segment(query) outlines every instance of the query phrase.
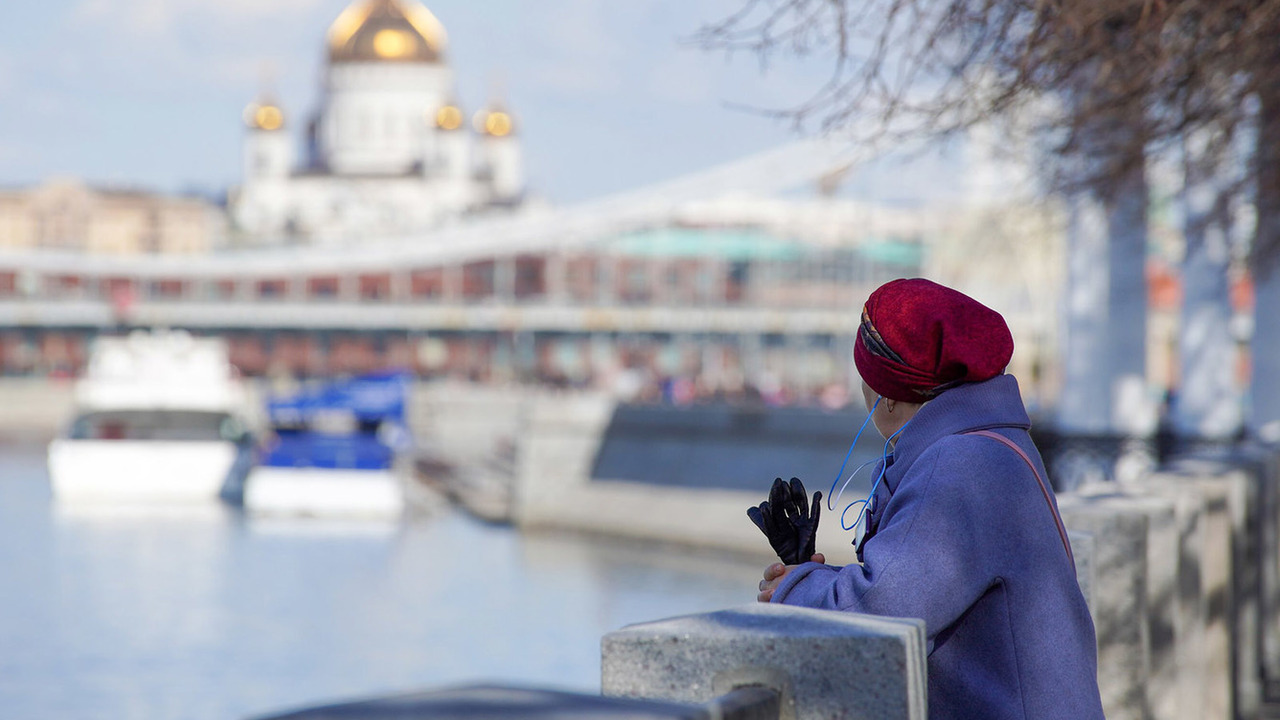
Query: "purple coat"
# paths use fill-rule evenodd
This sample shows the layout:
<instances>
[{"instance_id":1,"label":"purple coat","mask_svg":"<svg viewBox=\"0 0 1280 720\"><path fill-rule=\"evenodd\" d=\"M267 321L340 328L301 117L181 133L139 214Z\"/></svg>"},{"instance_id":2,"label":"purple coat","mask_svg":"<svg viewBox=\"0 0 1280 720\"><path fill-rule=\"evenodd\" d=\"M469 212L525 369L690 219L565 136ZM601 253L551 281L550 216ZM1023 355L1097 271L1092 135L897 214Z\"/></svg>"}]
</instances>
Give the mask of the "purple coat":
<instances>
[{"instance_id":1,"label":"purple coat","mask_svg":"<svg viewBox=\"0 0 1280 720\"><path fill-rule=\"evenodd\" d=\"M859 553L864 564L839 568L813 563L803 564L787 575L774 594L773 603L924 619L928 638L928 699L931 719L1101 720L1094 627L1056 524L1033 472L1016 452L993 438L959 433L990 429L1014 441L1045 472L1027 431L1030 425L1015 378L1004 374L990 380L949 389L922 407L900 436L868 520L868 535Z\"/></svg>"}]
</instances>

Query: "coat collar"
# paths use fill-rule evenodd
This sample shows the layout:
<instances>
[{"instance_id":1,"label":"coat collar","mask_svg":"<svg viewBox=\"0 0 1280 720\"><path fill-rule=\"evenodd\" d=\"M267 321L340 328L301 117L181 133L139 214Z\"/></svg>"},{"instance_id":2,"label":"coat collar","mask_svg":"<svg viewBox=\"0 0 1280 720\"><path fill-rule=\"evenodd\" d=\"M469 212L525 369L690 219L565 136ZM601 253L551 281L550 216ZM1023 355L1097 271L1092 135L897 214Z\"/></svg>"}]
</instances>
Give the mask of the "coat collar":
<instances>
[{"instance_id":1,"label":"coat collar","mask_svg":"<svg viewBox=\"0 0 1280 720\"><path fill-rule=\"evenodd\" d=\"M978 430L1000 427L1012 427L1027 430L1031 424L1022 401L1017 381L1012 375L1001 375L986 381L966 384L947 390L921 408L904 429L900 435L883 481L891 495L914 462L928 447L945 436Z\"/></svg>"}]
</instances>

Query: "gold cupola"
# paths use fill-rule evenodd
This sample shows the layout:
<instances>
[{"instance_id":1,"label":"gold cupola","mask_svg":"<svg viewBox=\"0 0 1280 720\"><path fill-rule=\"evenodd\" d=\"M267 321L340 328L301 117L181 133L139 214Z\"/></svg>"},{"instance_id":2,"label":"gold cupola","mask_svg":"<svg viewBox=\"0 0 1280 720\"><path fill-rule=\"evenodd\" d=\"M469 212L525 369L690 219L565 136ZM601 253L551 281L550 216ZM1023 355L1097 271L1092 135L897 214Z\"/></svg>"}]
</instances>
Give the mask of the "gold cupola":
<instances>
[{"instance_id":1,"label":"gold cupola","mask_svg":"<svg viewBox=\"0 0 1280 720\"><path fill-rule=\"evenodd\" d=\"M493 104L473 116L473 126L476 132L493 137L504 137L514 134L515 130L514 119L506 109L497 104Z\"/></svg>"},{"instance_id":2,"label":"gold cupola","mask_svg":"<svg viewBox=\"0 0 1280 720\"><path fill-rule=\"evenodd\" d=\"M465 121L463 113L456 102L451 102L439 108L431 119L436 127L442 130L449 131L457 130L462 127Z\"/></svg>"},{"instance_id":3,"label":"gold cupola","mask_svg":"<svg viewBox=\"0 0 1280 720\"><path fill-rule=\"evenodd\" d=\"M283 129L285 122L285 116L278 103L270 100L263 100L249 105L244 112L244 120L247 126L252 129L268 131L275 131Z\"/></svg>"},{"instance_id":4,"label":"gold cupola","mask_svg":"<svg viewBox=\"0 0 1280 720\"><path fill-rule=\"evenodd\" d=\"M365 62L435 63L443 61L447 40L443 26L427 8L416 0L358 0L345 10L331 26L328 36L328 54L330 63Z\"/></svg>"}]
</instances>

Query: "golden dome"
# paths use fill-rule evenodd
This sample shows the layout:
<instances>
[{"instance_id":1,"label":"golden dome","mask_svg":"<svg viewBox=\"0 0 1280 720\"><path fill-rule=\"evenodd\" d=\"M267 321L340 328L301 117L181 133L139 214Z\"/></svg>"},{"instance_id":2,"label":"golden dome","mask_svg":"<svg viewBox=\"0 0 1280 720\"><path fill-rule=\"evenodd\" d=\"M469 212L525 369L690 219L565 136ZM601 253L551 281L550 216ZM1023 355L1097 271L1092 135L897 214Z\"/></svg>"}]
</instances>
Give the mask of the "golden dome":
<instances>
[{"instance_id":1,"label":"golden dome","mask_svg":"<svg viewBox=\"0 0 1280 720\"><path fill-rule=\"evenodd\" d=\"M405 62L424 63L439 62L443 56L447 38L443 27L431 12L416 0L360 0L347 7L331 27L328 36L329 62Z\"/></svg>"},{"instance_id":2,"label":"golden dome","mask_svg":"<svg viewBox=\"0 0 1280 720\"><path fill-rule=\"evenodd\" d=\"M504 110L494 108L478 112L473 118L473 125L476 131L494 137L504 137L514 133L514 121L511 115Z\"/></svg>"},{"instance_id":3,"label":"golden dome","mask_svg":"<svg viewBox=\"0 0 1280 720\"><path fill-rule=\"evenodd\" d=\"M463 115L460 109L454 105L447 105L440 108L435 116L435 123L438 128L448 131L456 130L462 126L463 122Z\"/></svg>"},{"instance_id":4,"label":"golden dome","mask_svg":"<svg viewBox=\"0 0 1280 720\"><path fill-rule=\"evenodd\" d=\"M277 105L271 102L253 103L246 108L244 116L245 122L250 128L269 131L281 130L284 125L284 113Z\"/></svg>"}]
</instances>

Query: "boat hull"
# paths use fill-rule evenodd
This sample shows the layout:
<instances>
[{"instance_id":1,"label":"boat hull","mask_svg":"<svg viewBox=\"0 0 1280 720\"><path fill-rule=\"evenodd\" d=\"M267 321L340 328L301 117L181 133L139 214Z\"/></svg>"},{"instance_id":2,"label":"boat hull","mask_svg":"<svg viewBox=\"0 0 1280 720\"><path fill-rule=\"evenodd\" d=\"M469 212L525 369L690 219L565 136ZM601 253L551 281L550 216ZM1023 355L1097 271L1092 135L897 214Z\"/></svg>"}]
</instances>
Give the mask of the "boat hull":
<instances>
[{"instance_id":1,"label":"boat hull","mask_svg":"<svg viewBox=\"0 0 1280 720\"><path fill-rule=\"evenodd\" d=\"M299 516L342 518L374 518L399 519L405 510L404 485L399 473L392 469L374 470L260 466L253 469L247 480L244 495L244 507L247 512L260 515Z\"/></svg>"},{"instance_id":2,"label":"boat hull","mask_svg":"<svg viewBox=\"0 0 1280 720\"><path fill-rule=\"evenodd\" d=\"M207 441L149 441L64 439L53 440L48 447L49 476L54 497L60 503L140 504L189 504L218 502L223 488L237 463L241 448L231 442Z\"/></svg>"}]
</instances>

